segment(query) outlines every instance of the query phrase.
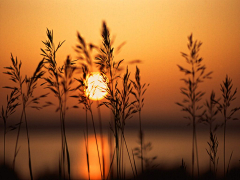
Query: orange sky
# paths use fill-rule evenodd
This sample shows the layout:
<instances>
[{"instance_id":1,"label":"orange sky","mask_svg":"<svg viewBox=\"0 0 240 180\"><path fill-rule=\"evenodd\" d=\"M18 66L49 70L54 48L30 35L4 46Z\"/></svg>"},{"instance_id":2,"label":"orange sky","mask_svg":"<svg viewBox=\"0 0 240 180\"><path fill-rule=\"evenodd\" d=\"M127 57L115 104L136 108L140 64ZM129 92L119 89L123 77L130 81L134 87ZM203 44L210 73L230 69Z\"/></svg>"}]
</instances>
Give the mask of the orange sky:
<instances>
[{"instance_id":1,"label":"orange sky","mask_svg":"<svg viewBox=\"0 0 240 180\"><path fill-rule=\"evenodd\" d=\"M40 53L40 48L43 48L42 40L46 40L46 28L53 29L55 42L66 40L66 41L57 55L59 62L63 62L68 54L75 59L77 55L72 48L77 44L76 32L79 31L86 41L99 45L101 41L100 31L103 19L106 21L112 35L116 36L115 46L125 41L127 42L116 58L121 59L125 59L125 66L130 61L136 59L141 59L143 63L138 65L140 68L143 82L151 83L146 95L145 106L143 110L143 114L144 118L153 117L157 120L163 122L166 118L173 119L177 119L182 122L186 122L182 117L184 114L180 112L180 108L173 103L182 100L179 89L182 83L179 79L185 76L180 72L175 64L186 65L185 60L181 57L180 52L187 52L187 38L192 32L194 38L202 41L203 43L200 54L204 59L208 71L214 71L213 75L213 79L201 84L201 88L207 92L204 99L208 97L212 89L216 91L218 98L220 95L220 84L227 74L233 79L234 86L240 89L240 73L239 69L240 65L240 23L239 19L240 15L240 0L213 0L209 1L175 0L76 0L48 0L34 1L26 0L22 1L16 0L1 0L0 5L0 80L1 78L0 86L10 85L8 80L8 76L3 74L3 67L10 65L10 53L22 60L23 64L22 69L26 75L31 75L37 64L41 59ZM0 105L5 104L7 90L1 89L0 101ZM128 65L133 75L135 70L134 65ZM238 94L238 104L240 104L240 91Z\"/></svg>"}]
</instances>

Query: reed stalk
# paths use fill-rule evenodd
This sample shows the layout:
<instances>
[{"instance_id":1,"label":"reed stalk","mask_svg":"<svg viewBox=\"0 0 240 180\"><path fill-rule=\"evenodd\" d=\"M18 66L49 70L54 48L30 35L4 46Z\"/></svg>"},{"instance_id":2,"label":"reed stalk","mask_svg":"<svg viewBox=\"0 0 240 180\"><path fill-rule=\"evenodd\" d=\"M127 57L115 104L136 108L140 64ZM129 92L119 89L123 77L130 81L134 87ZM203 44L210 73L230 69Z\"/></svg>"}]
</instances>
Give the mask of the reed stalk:
<instances>
[{"instance_id":1,"label":"reed stalk","mask_svg":"<svg viewBox=\"0 0 240 180\"><path fill-rule=\"evenodd\" d=\"M226 77L222 84L220 84L221 88L220 91L221 89L223 100L223 102L222 103L218 102L220 101L214 100L214 103L218 105L218 109L222 114L224 119L223 122L224 131L223 136L224 140L223 145L223 158L224 178L226 178L226 130L227 122L230 120L238 120L238 118L234 118L232 117L238 110L239 112L240 107L236 107L230 110L229 109L231 105L231 103L236 99L237 87L232 93L233 82L232 84L232 79L227 76L229 75L226 75ZM231 158L232 154L230 157L230 159L231 161ZM229 160L229 164L230 162Z\"/></svg>"},{"instance_id":2,"label":"reed stalk","mask_svg":"<svg viewBox=\"0 0 240 180\"><path fill-rule=\"evenodd\" d=\"M192 34L188 37L189 42L188 44L189 54L183 53L181 53L184 58L185 58L186 62L190 65L189 69L187 68L183 68L182 66L178 65L180 71L184 73L189 78L185 78L181 79L185 84L188 87L181 87L180 90L182 94L183 94L185 98L183 99L182 103L177 102L176 104L180 106L182 109L182 111L186 112L190 115L184 117L192 122L192 178L194 178L194 173L195 157L196 155L197 163L197 172L199 177L199 169L198 154L197 139L196 128L197 118L202 117L205 112L198 114L197 111L201 110L202 106L198 104L199 102L202 98L205 93L201 91L197 91L199 83L201 83L206 79L211 79L210 74L211 76L212 72L206 73L205 74L206 66L201 64L201 63L203 59L199 57L199 51L202 44L202 42L197 41L193 41ZM196 154L195 156L195 152L196 150Z\"/></svg>"},{"instance_id":3,"label":"reed stalk","mask_svg":"<svg viewBox=\"0 0 240 180\"><path fill-rule=\"evenodd\" d=\"M16 102L18 99L19 95L16 94L18 94L17 89L13 89L10 94L10 96L7 95L7 105L5 109L4 108L2 105L2 110L0 115L0 119L2 119L4 124L4 129L3 133L4 141L3 149L4 159L4 164L5 166L6 156L5 158L6 154L6 135L8 131L7 128L7 123L9 116L13 114L16 110L17 106L21 105L18 103L20 102ZM11 130L13 130L17 128L18 124L14 126L16 126L17 127L12 127Z\"/></svg>"},{"instance_id":4,"label":"reed stalk","mask_svg":"<svg viewBox=\"0 0 240 180\"><path fill-rule=\"evenodd\" d=\"M39 104L39 100L47 96L47 94L39 95L41 96L35 97L33 95L34 89L36 89L37 83L38 80L41 79L45 72L42 70L44 62L40 61L35 71L32 76L28 78L27 75L23 80L22 78L20 69L22 64L21 61L19 63L16 57L16 59L13 58L12 53L11 56L12 66L6 67L4 68L8 70L8 71L3 73L10 75L10 80L11 80L15 83L17 83L18 87L12 87L6 86L3 88L14 89L15 89L18 96L21 96L22 112L18 129L17 137L16 142L14 155L13 164L13 168L15 168L15 163L18 151L18 143L20 132L22 122L24 117L26 128L27 135L28 149L28 154L29 168L30 176L31 180L33 179L32 168L31 160L30 141L27 120L26 109L29 105L33 103L35 104ZM30 106L33 108L40 110L43 107L37 106ZM23 85L24 81L26 85L26 92L23 92Z\"/></svg>"},{"instance_id":5,"label":"reed stalk","mask_svg":"<svg viewBox=\"0 0 240 180\"><path fill-rule=\"evenodd\" d=\"M208 142L209 148L209 150L206 149L207 152L210 158L210 160L213 165L213 171L214 177L216 180L217 168L219 157L217 157L218 145L218 140L216 134L212 132L210 132L210 141Z\"/></svg>"},{"instance_id":6,"label":"reed stalk","mask_svg":"<svg viewBox=\"0 0 240 180\"><path fill-rule=\"evenodd\" d=\"M41 48L42 54L41 54L44 58L45 67L48 71L49 75L48 77L44 77L46 86L45 88L49 89L55 96L58 100L58 106L56 110L57 113L59 110L61 129L61 143L62 141L60 164L61 162L60 169L60 176L65 177L65 168L67 168L68 174L68 179L71 179L70 174L70 158L67 141L66 132L65 122L66 112L68 108L67 103L68 94L71 88L71 86L74 80L73 75L76 69L75 62L77 60L71 60L69 56L66 59L63 66L59 66L56 60L56 54L58 50L62 45L64 41L60 42L56 48L53 39L53 31L47 30L47 35L48 39L44 42L45 50ZM66 166L65 159L68 161Z\"/></svg>"},{"instance_id":7,"label":"reed stalk","mask_svg":"<svg viewBox=\"0 0 240 180\"><path fill-rule=\"evenodd\" d=\"M102 172L103 170L102 176L103 174L102 178L105 180L106 179L105 175L106 177L105 172L105 163L104 148L104 143L103 136L102 125L101 112L99 104L99 100L97 98L97 105L99 120L99 125L100 131L101 141L102 155L102 168L103 166Z\"/></svg>"},{"instance_id":8,"label":"reed stalk","mask_svg":"<svg viewBox=\"0 0 240 180\"><path fill-rule=\"evenodd\" d=\"M212 91L210 97L209 102L207 99L204 105L206 109L206 112L200 119L201 122L208 125L209 127L209 143L208 141L209 148L207 151L207 152L209 156L209 165L210 173L212 170L212 165L211 165L212 163L214 167L213 170L214 174L216 174L216 155L214 159L212 155L217 153L217 149L216 144L218 144L217 138L215 133L219 126L220 125L216 124L214 129L214 124L213 124L216 119L215 117L218 113L219 111L217 107L216 108L216 103L213 101L215 101L219 102L220 98L216 100L214 91Z\"/></svg>"},{"instance_id":9,"label":"reed stalk","mask_svg":"<svg viewBox=\"0 0 240 180\"><path fill-rule=\"evenodd\" d=\"M143 174L144 171L144 167L143 160L144 162L143 144L143 135L142 124L141 115L142 109L144 105L144 99L145 101L144 95L146 91L149 84L147 85L145 82L142 86L141 81L140 74L140 70L136 65L135 81L131 81L135 90L136 91L131 90L131 94L133 94L135 98L136 102L135 104L134 102L135 109L138 113L139 124L139 128L140 146L141 168Z\"/></svg>"},{"instance_id":10,"label":"reed stalk","mask_svg":"<svg viewBox=\"0 0 240 180\"><path fill-rule=\"evenodd\" d=\"M108 93L105 97L105 101L99 105L104 105L111 110L114 118L113 125L110 122L110 127L113 133L115 140L116 164L117 175L117 179L121 179L125 177L124 162L124 144L127 151L129 160L132 168L133 174L135 177L135 174L127 146L126 140L124 134L124 129L126 120L131 118L133 114L137 112L134 108L133 103L134 105L135 101L131 102L129 100L131 93L132 87L132 83L129 79L130 74L127 67L126 72L121 78L121 70L120 66L123 60L117 61L114 60L114 49L112 46L112 42L110 36L109 30L105 22L103 22L102 35L103 40L102 43L103 46L99 49L99 53L95 59L100 71L103 75L103 77L108 77L108 81L106 78L104 82L108 85L106 90ZM122 89L118 86L122 80Z\"/></svg>"},{"instance_id":11,"label":"reed stalk","mask_svg":"<svg viewBox=\"0 0 240 180\"><path fill-rule=\"evenodd\" d=\"M114 61L114 57L113 54L114 48L110 45L112 45L112 43L110 39L110 34L105 22L103 22L102 33L103 43L102 41L103 47L99 49L99 53L95 59L100 71L104 76L102 77L108 77L109 82L106 81L108 87L107 90L108 94L105 98L107 101L104 102L99 105L104 105L109 108L112 112L114 117L114 123L113 128L112 128L115 139L116 155L117 175L117 179L120 179L121 169L120 149L121 149L119 141L120 133L119 127L120 128L121 127L120 112L120 102L118 98L118 94L117 87L118 83L116 80L118 77L117 73L119 72L119 66L123 60L121 60L118 62Z\"/></svg>"},{"instance_id":12,"label":"reed stalk","mask_svg":"<svg viewBox=\"0 0 240 180\"><path fill-rule=\"evenodd\" d=\"M98 115L100 126L100 131L102 150L102 162L101 164L99 148L97 137L97 134L94 121L92 110L92 105L93 101L90 99L90 95L85 94L87 89L88 89L87 78L91 76L91 72L93 68L92 66L93 66L91 55L93 48L97 48L92 44L86 44L86 43L82 36L81 36L79 32L77 35L79 43L76 47L75 50L78 54L78 58L81 62L82 71L82 75L79 79L75 78L79 83L79 87L78 85L74 90L79 90L79 94L77 95L71 96L78 99L79 103L79 104L83 104L86 110L86 114L88 110L89 111L91 115L92 124L94 132L95 140L97 149L99 165L100 169L101 177L103 179L105 179L105 164L103 150L104 146L103 137L102 126L101 119L101 115L99 107L98 108ZM98 99L97 101L97 107L99 104ZM96 91L93 89L89 91ZM78 108L78 105L74 107ZM87 136L87 142L88 140L88 134ZM86 120L86 125L87 123L87 118Z\"/></svg>"}]
</instances>

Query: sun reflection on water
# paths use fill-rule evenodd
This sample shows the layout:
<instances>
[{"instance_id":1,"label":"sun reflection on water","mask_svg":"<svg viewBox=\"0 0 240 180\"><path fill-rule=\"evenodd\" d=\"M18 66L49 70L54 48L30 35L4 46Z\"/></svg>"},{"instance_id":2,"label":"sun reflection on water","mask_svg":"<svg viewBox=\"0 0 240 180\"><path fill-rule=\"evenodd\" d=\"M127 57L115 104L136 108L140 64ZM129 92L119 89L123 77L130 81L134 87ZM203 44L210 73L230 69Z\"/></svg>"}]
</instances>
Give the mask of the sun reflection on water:
<instances>
[{"instance_id":1,"label":"sun reflection on water","mask_svg":"<svg viewBox=\"0 0 240 180\"><path fill-rule=\"evenodd\" d=\"M94 135L90 135L88 139L88 149L89 159L90 179L95 179L93 180L100 179L101 179L101 173L99 163L98 155L95 137ZM103 152L105 168L105 176L107 176L109 169L109 164L110 166L109 160L110 162L109 156L110 152L108 142L108 140L106 136L103 137L103 141L104 147ZM88 179L88 170L86 153L86 149L84 149L83 153L81 156L81 160L79 165L80 169L79 170L80 174L84 179ZM103 169L102 160L102 146L101 139L100 135L97 135L97 137L99 152L101 164L102 169Z\"/></svg>"}]
</instances>

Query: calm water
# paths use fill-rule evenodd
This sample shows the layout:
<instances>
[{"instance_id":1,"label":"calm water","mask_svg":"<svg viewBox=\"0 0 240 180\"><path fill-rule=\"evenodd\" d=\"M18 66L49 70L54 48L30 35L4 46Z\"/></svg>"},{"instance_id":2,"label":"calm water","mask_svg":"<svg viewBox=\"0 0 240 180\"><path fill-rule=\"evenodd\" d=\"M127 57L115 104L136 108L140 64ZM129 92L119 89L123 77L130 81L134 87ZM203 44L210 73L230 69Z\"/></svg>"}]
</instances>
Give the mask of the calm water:
<instances>
[{"instance_id":1,"label":"calm water","mask_svg":"<svg viewBox=\"0 0 240 180\"><path fill-rule=\"evenodd\" d=\"M180 166L183 158L190 173L191 167L191 150L192 144L191 127L180 130L170 130L164 129L160 130L156 129L148 129L144 131L145 135L145 143L152 142L152 150L144 154L148 157L158 156L154 163L168 167L176 166ZM32 158L32 165L34 178L45 171L53 171L58 169L58 164L61 144L60 133L58 130L30 130L30 138ZM87 165L86 160L84 138L82 130L67 130L67 137L71 161L71 167L72 177L76 179L87 177ZM230 166L239 165L240 155L240 133L236 130L228 130L226 138L226 161L228 162L231 153L233 150L233 154ZM16 170L21 178L29 179L27 146L26 133L24 128L21 133L20 142L19 140L20 150L16 162ZM207 131L197 131L198 143L199 160L200 168L200 173L203 172L209 168L209 158L207 152L206 154L207 143L209 136ZM91 131L89 137L90 168L92 177L96 178L100 175L95 140ZM7 134L6 145L6 158L11 164L13 158L16 136L16 132L10 132ZM130 151L139 145L138 142L138 129L126 129L126 139L128 148ZM222 173L223 165L223 138L222 129L217 132L219 143L219 148L218 152L219 160L218 170L220 175ZM110 155L109 134L111 133L107 128L104 135L104 150L106 161L106 167L109 168ZM130 163L126 151L124 154L124 162L126 171L128 175L132 175ZM3 156L3 140L1 135L0 143L1 141L1 159ZM140 161L135 157L137 168L140 168Z\"/></svg>"}]
</instances>

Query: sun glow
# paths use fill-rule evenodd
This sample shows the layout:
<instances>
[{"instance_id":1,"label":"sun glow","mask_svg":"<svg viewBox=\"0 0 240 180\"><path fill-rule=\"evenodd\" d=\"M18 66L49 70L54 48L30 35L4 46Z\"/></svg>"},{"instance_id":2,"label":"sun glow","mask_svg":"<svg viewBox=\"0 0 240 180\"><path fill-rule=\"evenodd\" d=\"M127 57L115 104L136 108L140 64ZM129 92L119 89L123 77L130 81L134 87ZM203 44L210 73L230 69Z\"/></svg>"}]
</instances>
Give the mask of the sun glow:
<instances>
[{"instance_id":1,"label":"sun glow","mask_svg":"<svg viewBox=\"0 0 240 180\"><path fill-rule=\"evenodd\" d=\"M88 151L89 163L90 179L97 180L101 180L101 173L99 164L98 155L95 137L92 135L91 134L88 138ZM103 172L103 163L102 158L104 158L104 162L105 176L107 179L108 171L109 173L110 162L110 148L107 136L103 136L103 139L98 135L97 134L99 152L101 165L101 169ZM86 148L85 150L84 146L81 146L82 150L80 151L83 152L82 156L80 156L78 170L79 174L77 175L83 179L88 179L89 175L88 174L88 167L85 154L86 152ZM102 141L100 140L104 140L103 141L104 146L102 149Z\"/></svg>"},{"instance_id":2,"label":"sun glow","mask_svg":"<svg viewBox=\"0 0 240 180\"><path fill-rule=\"evenodd\" d=\"M87 88L85 92L86 96L93 100L100 100L104 98L104 97L107 93L107 77L103 75L98 72L94 72L89 74L86 79Z\"/></svg>"}]
</instances>

